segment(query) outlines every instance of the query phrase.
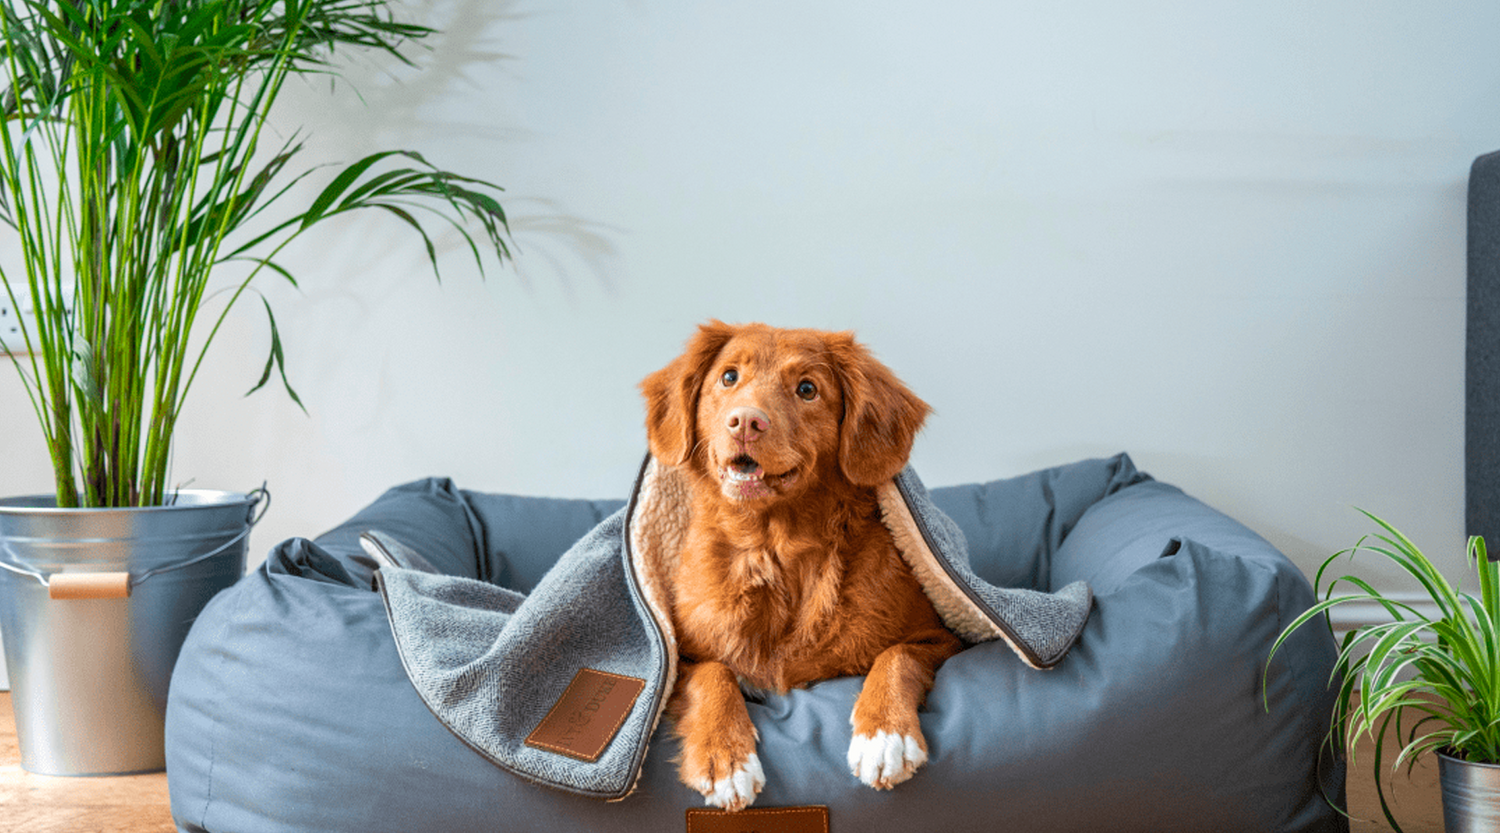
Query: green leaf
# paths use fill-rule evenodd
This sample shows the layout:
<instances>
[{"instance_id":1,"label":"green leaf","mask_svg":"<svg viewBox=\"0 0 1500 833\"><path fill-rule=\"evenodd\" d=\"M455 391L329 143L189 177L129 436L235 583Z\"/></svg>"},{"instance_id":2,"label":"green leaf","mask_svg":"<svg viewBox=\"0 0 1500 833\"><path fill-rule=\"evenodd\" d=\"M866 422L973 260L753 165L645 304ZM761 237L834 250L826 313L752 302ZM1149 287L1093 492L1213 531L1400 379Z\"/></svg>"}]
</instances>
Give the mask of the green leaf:
<instances>
[{"instance_id":1,"label":"green leaf","mask_svg":"<svg viewBox=\"0 0 1500 833\"><path fill-rule=\"evenodd\" d=\"M264 372L258 382L245 395L247 396L261 389L270 378L274 368L279 373L282 384L290 397L306 414L306 409L299 397L291 386L285 373L283 350L273 313L268 301L262 298L270 326L271 346Z\"/></svg>"},{"instance_id":2,"label":"green leaf","mask_svg":"<svg viewBox=\"0 0 1500 833\"><path fill-rule=\"evenodd\" d=\"M371 167L386 158L401 153L400 151L387 151L369 155L346 168L320 193L311 206L303 215L302 230L306 229L323 218L328 208L360 176Z\"/></svg>"},{"instance_id":3,"label":"green leaf","mask_svg":"<svg viewBox=\"0 0 1500 833\"><path fill-rule=\"evenodd\" d=\"M0 220L8 224L25 265L23 278L4 275L7 293L25 297L38 309L37 352L15 366L38 415L62 503L157 502L165 491L176 419L220 327L254 280L272 275L297 283L278 261L282 248L322 220L354 209L377 208L413 229L437 275L440 261L430 221L447 223L461 235L483 275L486 250L502 262L510 258L506 220L494 185L437 169L418 153L401 149L370 155L341 170L305 207L288 205L315 170L290 171L299 143L290 140L275 153L259 145L281 90L293 74L337 75L337 49L375 49L407 62L405 48L434 30L396 21L383 0L17 0L0 4L0 45L6 67L0 90ZM303 403L287 380L283 338L263 296L273 338L258 390L277 374L294 402ZM209 288L218 267L231 259L253 263L249 277L219 293ZM98 365L75 373L75 345L92 345ZM77 284L76 305L64 303L63 281ZM210 315L202 307L207 299L222 301Z\"/></svg>"}]
</instances>

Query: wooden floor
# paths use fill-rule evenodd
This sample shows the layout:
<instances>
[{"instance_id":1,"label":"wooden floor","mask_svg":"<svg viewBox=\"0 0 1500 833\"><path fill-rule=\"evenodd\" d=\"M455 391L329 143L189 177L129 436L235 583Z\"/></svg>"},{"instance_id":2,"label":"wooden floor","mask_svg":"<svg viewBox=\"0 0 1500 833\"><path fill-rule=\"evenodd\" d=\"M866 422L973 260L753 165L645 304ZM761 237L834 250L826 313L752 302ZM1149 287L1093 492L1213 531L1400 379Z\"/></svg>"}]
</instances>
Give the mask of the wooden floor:
<instances>
[{"instance_id":1,"label":"wooden floor","mask_svg":"<svg viewBox=\"0 0 1500 833\"><path fill-rule=\"evenodd\" d=\"M7 833L168 833L175 830L170 816L166 774L162 773L123 777L74 778L39 776L22 771L10 693L0 691L0 829Z\"/></svg>"},{"instance_id":2,"label":"wooden floor","mask_svg":"<svg viewBox=\"0 0 1500 833\"><path fill-rule=\"evenodd\" d=\"M1392 777L1387 762L1384 783L1387 800L1397 821L1405 833L1443 833L1443 825L1437 761L1429 758L1419 762L1409 779L1404 771ZM1377 796L1372 762L1373 744L1363 744L1355 751L1356 761L1347 777L1349 809L1354 819L1351 823L1351 833L1384 833L1393 829L1384 821ZM1395 745L1387 743L1388 754Z\"/></svg>"},{"instance_id":3,"label":"wooden floor","mask_svg":"<svg viewBox=\"0 0 1500 833\"><path fill-rule=\"evenodd\" d=\"M113 778L65 778L34 775L21 770L10 693L0 691L0 828L6 833L166 833L175 830L170 815L165 773ZM1387 791L1397 819L1407 833L1442 833L1442 819L1435 761L1419 764L1410 780L1403 774L1388 782ZM1351 833L1384 833L1390 826L1370 820L1381 818L1368 749L1359 749L1357 769L1348 778L1350 810L1356 820L1351 825Z\"/></svg>"}]
</instances>

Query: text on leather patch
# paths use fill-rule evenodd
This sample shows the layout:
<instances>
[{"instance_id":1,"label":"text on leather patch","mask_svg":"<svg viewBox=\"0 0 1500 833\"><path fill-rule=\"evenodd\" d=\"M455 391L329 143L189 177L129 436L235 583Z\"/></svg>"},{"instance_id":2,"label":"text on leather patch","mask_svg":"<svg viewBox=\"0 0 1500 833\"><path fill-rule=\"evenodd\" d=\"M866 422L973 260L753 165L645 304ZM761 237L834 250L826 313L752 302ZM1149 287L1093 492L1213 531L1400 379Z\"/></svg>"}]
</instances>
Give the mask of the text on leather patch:
<instances>
[{"instance_id":1,"label":"text on leather patch","mask_svg":"<svg viewBox=\"0 0 1500 833\"><path fill-rule=\"evenodd\" d=\"M545 717L527 738L525 744L589 762L597 761L617 733L645 685L645 680L583 668L576 675Z\"/></svg>"},{"instance_id":2,"label":"text on leather patch","mask_svg":"<svg viewBox=\"0 0 1500 833\"><path fill-rule=\"evenodd\" d=\"M732 812L701 808L687 809L687 833L829 833L829 815L827 806L800 806L796 807L748 808Z\"/></svg>"}]
</instances>

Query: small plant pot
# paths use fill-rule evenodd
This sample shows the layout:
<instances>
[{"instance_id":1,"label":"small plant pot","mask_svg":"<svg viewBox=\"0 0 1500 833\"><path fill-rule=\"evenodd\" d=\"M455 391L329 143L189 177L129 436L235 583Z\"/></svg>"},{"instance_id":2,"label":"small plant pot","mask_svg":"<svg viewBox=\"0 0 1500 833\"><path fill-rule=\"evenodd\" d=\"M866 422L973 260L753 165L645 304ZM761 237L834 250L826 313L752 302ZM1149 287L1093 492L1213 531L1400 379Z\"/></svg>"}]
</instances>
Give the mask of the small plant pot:
<instances>
[{"instance_id":1,"label":"small plant pot","mask_svg":"<svg viewBox=\"0 0 1500 833\"><path fill-rule=\"evenodd\" d=\"M1450 833L1500 833L1500 765L1469 762L1439 752L1439 773L1445 832Z\"/></svg>"}]
</instances>

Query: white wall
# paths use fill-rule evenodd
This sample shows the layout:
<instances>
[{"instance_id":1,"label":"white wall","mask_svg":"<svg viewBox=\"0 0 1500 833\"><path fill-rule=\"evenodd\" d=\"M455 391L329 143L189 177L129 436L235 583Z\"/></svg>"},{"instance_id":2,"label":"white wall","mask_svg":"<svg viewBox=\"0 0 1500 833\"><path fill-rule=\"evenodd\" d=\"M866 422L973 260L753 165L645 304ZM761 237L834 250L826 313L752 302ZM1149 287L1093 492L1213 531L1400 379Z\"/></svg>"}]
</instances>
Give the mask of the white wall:
<instances>
[{"instance_id":1,"label":"white wall","mask_svg":"<svg viewBox=\"0 0 1500 833\"><path fill-rule=\"evenodd\" d=\"M1470 0L1433 7L1404 2L907 3L836 0L740 4L655 0L429 0L406 5L411 16L446 29L416 74L363 58L334 97L323 83L292 91L283 127L310 131L309 159L338 159L385 147L415 147L440 164L506 184L521 260L485 280L455 251L439 288L400 225L375 216L330 229L289 255L303 289L265 284L287 344L289 372L311 415L270 389L241 400L259 373L268 341L257 301L234 315L186 414L174 472L200 486L248 488L268 480L276 502L252 541L256 560L280 538L320 533L396 482L437 473L476 489L572 496L623 496L645 449L636 381L671 358L697 322L710 317L854 330L937 409L913 456L930 486L991 478L1128 449L1141 467L1240 518L1309 569L1366 530L1351 505L1383 513L1459 571L1462 562L1465 183L1470 160L1500 145L1500 4ZM38 434L13 378L0 380L1 493L50 490Z\"/></svg>"}]
</instances>

